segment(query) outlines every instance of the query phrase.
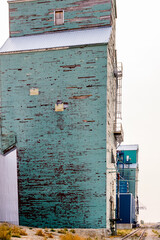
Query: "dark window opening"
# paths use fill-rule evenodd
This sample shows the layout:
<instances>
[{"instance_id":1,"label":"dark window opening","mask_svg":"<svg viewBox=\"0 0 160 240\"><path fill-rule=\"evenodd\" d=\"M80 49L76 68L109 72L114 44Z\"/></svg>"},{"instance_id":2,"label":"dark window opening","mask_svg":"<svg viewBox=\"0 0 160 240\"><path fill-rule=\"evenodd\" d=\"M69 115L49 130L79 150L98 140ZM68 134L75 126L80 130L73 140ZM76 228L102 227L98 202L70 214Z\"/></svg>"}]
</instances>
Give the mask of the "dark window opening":
<instances>
[{"instance_id":1,"label":"dark window opening","mask_svg":"<svg viewBox=\"0 0 160 240\"><path fill-rule=\"evenodd\" d=\"M115 158L113 152L113 148L111 151L111 163L115 163Z\"/></svg>"}]
</instances>

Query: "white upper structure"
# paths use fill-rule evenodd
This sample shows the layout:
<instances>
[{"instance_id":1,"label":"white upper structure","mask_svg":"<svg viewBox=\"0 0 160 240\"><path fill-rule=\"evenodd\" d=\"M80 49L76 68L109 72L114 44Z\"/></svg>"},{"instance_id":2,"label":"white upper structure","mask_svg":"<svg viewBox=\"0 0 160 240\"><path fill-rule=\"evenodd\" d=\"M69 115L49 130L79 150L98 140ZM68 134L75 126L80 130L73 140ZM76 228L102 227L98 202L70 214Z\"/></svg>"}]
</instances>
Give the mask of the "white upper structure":
<instances>
[{"instance_id":1,"label":"white upper structure","mask_svg":"<svg viewBox=\"0 0 160 240\"><path fill-rule=\"evenodd\" d=\"M0 50L0 53L18 52L21 51L30 51L40 49L44 49L57 48L86 45L99 44L104 44L108 43L111 34L112 28L102 27L104 28L98 28L86 30L71 31L57 32L47 34L31 35L33 36L16 37L8 38L8 39L5 43Z\"/></svg>"},{"instance_id":2,"label":"white upper structure","mask_svg":"<svg viewBox=\"0 0 160 240\"><path fill-rule=\"evenodd\" d=\"M119 151L132 150L139 150L139 145L135 144L133 145L120 145L117 150Z\"/></svg>"}]
</instances>

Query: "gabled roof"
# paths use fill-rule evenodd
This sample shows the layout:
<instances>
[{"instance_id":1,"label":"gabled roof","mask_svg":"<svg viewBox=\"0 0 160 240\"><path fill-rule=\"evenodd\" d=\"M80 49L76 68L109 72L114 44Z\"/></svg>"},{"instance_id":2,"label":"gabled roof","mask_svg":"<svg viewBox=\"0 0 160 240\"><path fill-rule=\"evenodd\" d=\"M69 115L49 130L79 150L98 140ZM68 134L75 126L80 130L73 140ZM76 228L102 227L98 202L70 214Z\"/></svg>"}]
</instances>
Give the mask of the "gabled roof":
<instances>
[{"instance_id":1,"label":"gabled roof","mask_svg":"<svg viewBox=\"0 0 160 240\"><path fill-rule=\"evenodd\" d=\"M111 33L112 28L110 27L101 27L103 28L87 29L83 30L69 31L57 32L45 34L33 35L21 37L16 37L8 38L8 39L5 43L0 50L0 54L7 53L26 51L30 51L44 49L62 48L69 47L88 45L97 44L108 44Z\"/></svg>"},{"instance_id":2,"label":"gabled roof","mask_svg":"<svg viewBox=\"0 0 160 240\"><path fill-rule=\"evenodd\" d=\"M120 145L117 150L119 151L132 150L139 150L139 145L137 144L133 144L135 145Z\"/></svg>"}]
</instances>

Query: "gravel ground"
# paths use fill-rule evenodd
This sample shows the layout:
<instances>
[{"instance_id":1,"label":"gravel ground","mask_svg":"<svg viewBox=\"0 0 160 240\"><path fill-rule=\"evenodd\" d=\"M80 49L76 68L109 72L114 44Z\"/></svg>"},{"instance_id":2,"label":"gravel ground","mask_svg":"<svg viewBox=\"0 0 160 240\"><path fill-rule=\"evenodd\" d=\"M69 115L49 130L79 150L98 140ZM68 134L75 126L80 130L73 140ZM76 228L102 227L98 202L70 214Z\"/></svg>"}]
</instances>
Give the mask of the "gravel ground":
<instances>
[{"instance_id":1,"label":"gravel ground","mask_svg":"<svg viewBox=\"0 0 160 240\"><path fill-rule=\"evenodd\" d=\"M47 228L44 229L40 228L35 228L20 226L20 228L26 231L27 235L25 236L21 236L21 240L60 240L60 236L65 235L61 233L58 233L58 231L64 231L64 229L54 229L54 231L53 233L53 229ZM116 240L120 240L121 238L122 237L114 236L109 236L107 231L106 231L103 229L75 229L75 233L72 234L76 234L84 238L91 238L94 240L112 240L110 239ZM146 228L146 236L145 240L155 240L160 239L159 237L160 233L160 229L156 228L155 228L150 227ZM41 231L43 234L43 236L36 235L36 234L38 230L42 230ZM18 238L16 237L12 237L11 240L18 240ZM74 230L68 229L66 232L66 233ZM131 238L132 240L135 239L139 239L137 238ZM90 240L92 239L87 239Z\"/></svg>"},{"instance_id":2,"label":"gravel ground","mask_svg":"<svg viewBox=\"0 0 160 240\"><path fill-rule=\"evenodd\" d=\"M64 232L64 229L53 229L56 231L54 232L50 230L52 229L48 228L44 229L38 228L34 228L24 227L20 226L20 228L26 231L27 235L28 236L21 236L21 240L39 240L37 239L45 240L43 239L52 240L59 240L61 235L64 235L62 234L57 232L63 230ZM75 233L73 234L76 234L84 238L90 238L104 240L102 239L107 239L108 232L107 232L103 229L75 229ZM38 230L42 230L44 234L44 236L37 236L36 233ZM66 232L66 233L71 231L74 229L68 229ZM17 240L17 238L15 237L10 238L13 240ZM52 238L48 236L48 234L52 234L53 237Z\"/></svg>"},{"instance_id":3,"label":"gravel ground","mask_svg":"<svg viewBox=\"0 0 160 240\"><path fill-rule=\"evenodd\" d=\"M160 233L159 229L158 231L155 229L147 229L146 234L147 232L147 235L145 239L146 240L153 240L160 239L157 234L152 231L155 230L160 234Z\"/></svg>"}]
</instances>

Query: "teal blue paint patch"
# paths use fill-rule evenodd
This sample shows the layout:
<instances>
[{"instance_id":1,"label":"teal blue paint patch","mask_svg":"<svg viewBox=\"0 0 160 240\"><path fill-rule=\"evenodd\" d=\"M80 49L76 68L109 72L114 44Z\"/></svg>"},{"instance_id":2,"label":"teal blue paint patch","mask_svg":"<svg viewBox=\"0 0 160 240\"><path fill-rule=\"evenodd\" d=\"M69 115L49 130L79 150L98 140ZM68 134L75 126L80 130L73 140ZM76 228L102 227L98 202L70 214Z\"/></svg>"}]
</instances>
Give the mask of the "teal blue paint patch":
<instances>
[{"instance_id":1,"label":"teal blue paint patch","mask_svg":"<svg viewBox=\"0 0 160 240\"><path fill-rule=\"evenodd\" d=\"M2 119L1 123L2 131L5 129L16 132L17 142L18 156L20 224L24 225L40 227L106 228L106 103L107 69L107 46L92 46L90 47L54 51L34 52L18 54L4 55L0 55L1 65L1 111ZM54 112L56 100L61 100L68 104L68 108L61 112ZM33 88L39 88L39 95L31 96L29 90Z\"/></svg>"},{"instance_id":2,"label":"teal blue paint patch","mask_svg":"<svg viewBox=\"0 0 160 240\"><path fill-rule=\"evenodd\" d=\"M68 30L75 29L92 27L111 26L111 0L108 1L102 0L100 2L96 2L94 0L88 1L88 6L85 1L76 1L74 0L65 2L61 1L46 0L44 1L40 1L12 3L9 4L10 14L10 34L12 37L17 36L21 36L35 34L39 34L61 30ZM55 25L55 20L54 11L58 9L64 11L64 24L60 25Z\"/></svg>"},{"instance_id":3,"label":"teal blue paint patch","mask_svg":"<svg viewBox=\"0 0 160 240\"><path fill-rule=\"evenodd\" d=\"M137 151L135 150L127 150L129 151L126 150L121 152L125 153L124 154L124 159L126 162L128 158L131 164L132 163L133 165L133 163L137 163Z\"/></svg>"}]
</instances>

